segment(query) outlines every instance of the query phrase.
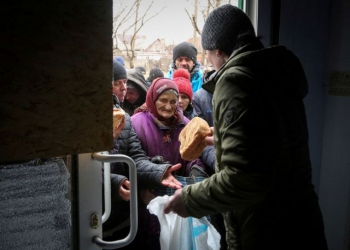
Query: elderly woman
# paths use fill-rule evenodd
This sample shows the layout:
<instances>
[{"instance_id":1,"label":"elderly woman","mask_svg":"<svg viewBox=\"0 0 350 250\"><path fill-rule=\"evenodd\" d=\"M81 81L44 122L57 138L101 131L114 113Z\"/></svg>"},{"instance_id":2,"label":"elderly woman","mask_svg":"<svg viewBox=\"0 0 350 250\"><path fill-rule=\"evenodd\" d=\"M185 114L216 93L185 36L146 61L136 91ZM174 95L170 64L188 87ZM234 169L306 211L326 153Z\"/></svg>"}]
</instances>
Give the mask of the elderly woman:
<instances>
[{"instance_id":1,"label":"elderly woman","mask_svg":"<svg viewBox=\"0 0 350 250\"><path fill-rule=\"evenodd\" d=\"M141 112L134 114L131 118L134 128L141 142L142 148L150 158L162 157L164 161L174 164L181 163L182 167L175 172L176 175L183 176L206 176L203 162L199 159L189 162L182 159L179 151L180 143L178 139L180 133L184 127L189 121L183 114L178 102L179 94L178 86L171 80L167 78L158 78L154 80L147 93L146 100L146 108ZM154 215L150 215L145 205L159 193L150 191L155 187L150 186L148 187L141 187L140 195L144 208L139 207L139 232L136 240L143 249L160 249L159 240L159 234L160 228L158 218Z\"/></svg>"}]
</instances>

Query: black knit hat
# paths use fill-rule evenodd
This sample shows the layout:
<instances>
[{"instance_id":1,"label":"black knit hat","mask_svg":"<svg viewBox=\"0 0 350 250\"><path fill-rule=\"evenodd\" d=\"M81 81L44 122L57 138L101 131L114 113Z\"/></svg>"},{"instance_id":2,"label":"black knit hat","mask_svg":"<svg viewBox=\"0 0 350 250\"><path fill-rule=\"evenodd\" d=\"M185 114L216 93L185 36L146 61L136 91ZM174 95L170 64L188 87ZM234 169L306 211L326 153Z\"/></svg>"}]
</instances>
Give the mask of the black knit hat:
<instances>
[{"instance_id":1,"label":"black knit hat","mask_svg":"<svg viewBox=\"0 0 350 250\"><path fill-rule=\"evenodd\" d=\"M122 79L127 79L127 75L125 67L118 61L117 60L113 60L113 80L116 81Z\"/></svg>"},{"instance_id":2,"label":"black knit hat","mask_svg":"<svg viewBox=\"0 0 350 250\"><path fill-rule=\"evenodd\" d=\"M164 74L162 70L158 68L153 68L150 70L149 77L148 76L147 81L151 82L156 78L160 77L164 77Z\"/></svg>"},{"instance_id":3,"label":"black knit hat","mask_svg":"<svg viewBox=\"0 0 350 250\"><path fill-rule=\"evenodd\" d=\"M235 47L236 47L237 43L242 36L255 36L255 32L252 24L249 18L243 11L236 7L230 4L226 4L212 11L209 15L204 25L201 36L202 43L203 49L208 50L220 49L226 53L228 50L229 56Z\"/></svg>"},{"instance_id":4,"label":"black knit hat","mask_svg":"<svg viewBox=\"0 0 350 250\"><path fill-rule=\"evenodd\" d=\"M195 46L188 42L182 42L174 47L173 50L173 59L174 63L175 61L178 57L180 57L184 56L190 58L195 64L197 61L197 50L195 47Z\"/></svg>"}]
</instances>

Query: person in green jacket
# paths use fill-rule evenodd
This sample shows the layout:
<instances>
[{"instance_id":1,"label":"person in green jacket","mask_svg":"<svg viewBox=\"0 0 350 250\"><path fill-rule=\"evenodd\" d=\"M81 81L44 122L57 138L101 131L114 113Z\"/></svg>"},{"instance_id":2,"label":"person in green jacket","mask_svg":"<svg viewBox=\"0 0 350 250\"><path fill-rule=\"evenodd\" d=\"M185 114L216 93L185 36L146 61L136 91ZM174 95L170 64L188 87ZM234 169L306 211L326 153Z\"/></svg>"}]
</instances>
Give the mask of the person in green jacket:
<instances>
[{"instance_id":1,"label":"person in green jacket","mask_svg":"<svg viewBox=\"0 0 350 250\"><path fill-rule=\"evenodd\" d=\"M288 250L303 249L327 249L322 215L311 176L312 172L309 153L307 123L303 99L307 95L308 85L303 68L299 60L293 53L283 46L264 47L257 37L249 17L237 7L227 4L212 11L205 22L202 33L202 45L206 52L206 57L218 73L202 87L213 94L213 137L206 137L206 142L214 144L216 159L215 174L199 183L187 186L176 191L173 197L165 207L164 213L173 212L183 217L191 216L198 218L218 212L223 214L226 230L226 238L228 249Z\"/></svg>"}]
</instances>

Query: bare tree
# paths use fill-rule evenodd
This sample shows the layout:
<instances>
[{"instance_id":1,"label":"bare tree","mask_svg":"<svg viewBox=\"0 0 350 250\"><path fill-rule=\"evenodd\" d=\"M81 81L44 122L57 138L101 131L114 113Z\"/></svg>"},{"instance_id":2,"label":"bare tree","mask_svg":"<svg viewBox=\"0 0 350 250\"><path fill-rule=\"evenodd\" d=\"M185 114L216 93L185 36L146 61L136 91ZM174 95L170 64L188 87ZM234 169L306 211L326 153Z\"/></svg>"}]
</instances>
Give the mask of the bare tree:
<instances>
[{"instance_id":1,"label":"bare tree","mask_svg":"<svg viewBox=\"0 0 350 250\"><path fill-rule=\"evenodd\" d=\"M198 5L199 6L194 6L195 11L196 10L198 9L204 22L205 22L207 18L211 11L219 7L224 4L229 3L230 5L231 1L231 0L226 1L220 0L208 0L202 1L198 0L194 0L194 5ZM201 35L202 31L203 30L199 28L197 17L197 13L190 14L188 10L186 8L185 10L188 16L195 31L198 35ZM198 51L202 51L202 55L201 64L204 65L206 64L205 53L202 49L201 44L200 42L195 43L197 44L193 44L197 47Z\"/></svg>"},{"instance_id":2,"label":"bare tree","mask_svg":"<svg viewBox=\"0 0 350 250\"><path fill-rule=\"evenodd\" d=\"M118 42L114 45L113 50L120 54L125 55L130 64L130 68L134 68L134 59L136 58L137 40L141 38L138 34L144 25L150 20L159 14L165 7L164 6L157 12L151 15L149 11L153 5L154 0L152 0L145 11L141 12L140 8L140 4L143 0L134 0L134 2L128 1L129 5L127 6L121 1L114 1L119 3L118 10L114 17L113 22L113 37L116 41L120 40L122 44L118 44Z\"/></svg>"}]
</instances>

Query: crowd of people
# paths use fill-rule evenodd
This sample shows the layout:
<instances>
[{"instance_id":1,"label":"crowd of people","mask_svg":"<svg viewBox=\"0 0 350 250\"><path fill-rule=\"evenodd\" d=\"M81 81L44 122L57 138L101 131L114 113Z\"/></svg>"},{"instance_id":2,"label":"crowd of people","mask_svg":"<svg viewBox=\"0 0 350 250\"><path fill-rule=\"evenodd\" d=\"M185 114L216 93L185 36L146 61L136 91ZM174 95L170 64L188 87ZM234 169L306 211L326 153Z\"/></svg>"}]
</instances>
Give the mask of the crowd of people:
<instances>
[{"instance_id":1,"label":"crowd of people","mask_svg":"<svg viewBox=\"0 0 350 250\"><path fill-rule=\"evenodd\" d=\"M249 17L238 8L230 4L225 4L212 11L205 21L201 36L203 49L210 64L203 72L197 60L197 50L194 45L186 41L174 46L172 67L166 75L158 68L151 69L146 80L144 67L126 70L123 57L116 57L113 61L113 79L112 83L114 104L111 108L124 109L126 113L125 120L113 130L114 146L109 153L129 155L135 162L137 167L139 224L137 235L131 244L120 249L160 249L159 236L161 230L157 217L148 213L147 204L158 195L161 188L175 189L173 197L165 207L164 213L173 212L183 217L196 217L212 216L212 222L221 235L221 249L259 249L263 250L296 249L327 249L322 216L318 202L318 198L311 180L311 166L309 157L308 136L303 100L307 93L307 83L303 69L297 57L283 45L265 48L256 35ZM130 195L127 166L122 163L111 163L112 208L111 216L103 225L103 239L113 241L124 238L129 233L129 203ZM213 136L208 136L204 139L207 146L198 158L192 161L182 159L179 150L179 134L195 115L207 121L213 132ZM194 184L184 186L175 176L192 177L201 176L203 180Z\"/></svg>"}]
</instances>

